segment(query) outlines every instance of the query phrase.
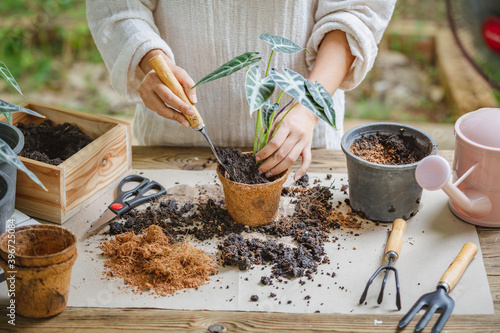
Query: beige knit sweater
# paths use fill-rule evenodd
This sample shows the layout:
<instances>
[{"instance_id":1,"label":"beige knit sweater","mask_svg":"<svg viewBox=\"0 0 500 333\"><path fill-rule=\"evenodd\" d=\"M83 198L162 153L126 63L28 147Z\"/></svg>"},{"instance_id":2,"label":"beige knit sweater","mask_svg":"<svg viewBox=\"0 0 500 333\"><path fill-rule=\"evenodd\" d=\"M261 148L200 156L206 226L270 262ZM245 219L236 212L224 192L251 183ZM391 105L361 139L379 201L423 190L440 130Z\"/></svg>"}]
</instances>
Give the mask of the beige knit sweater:
<instances>
[{"instance_id":1,"label":"beige knit sweater","mask_svg":"<svg viewBox=\"0 0 500 333\"><path fill-rule=\"evenodd\" d=\"M343 130L344 104L344 90L352 89L358 85L372 67L378 51L377 47L394 9L395 0L347 0L341 1L309 0L198 0L87 0L88 24L100 52L110 72L112 86L128 100L138 103L133 126L140 145L207 146L203 136L172 121L161 117L142 105L137 89L143 77L138 65L143 56L152 49L162 49L181 67L188 72L195 82L228 60L247 51L259 51L263 59L260 64L262 68L266 66L270 51L268 45L257 36L267 32L285 37L308 49L309 53L288 54L274 53L272 66L278 69L290 68L307 77L316 57L319 45L326 33L335 29L346 32L351 51L356 59L346 78L333 96L336 113L337 131L320 120L314 132L313 148L339 148ZM250 117L244 89L244 70L227 77L197 87L197 107L205 122L208 133L216 146L252 147L253 141L255 116ZM284 103L288 102L290 98L283 98Z\"/></svg>"}]
</instances>

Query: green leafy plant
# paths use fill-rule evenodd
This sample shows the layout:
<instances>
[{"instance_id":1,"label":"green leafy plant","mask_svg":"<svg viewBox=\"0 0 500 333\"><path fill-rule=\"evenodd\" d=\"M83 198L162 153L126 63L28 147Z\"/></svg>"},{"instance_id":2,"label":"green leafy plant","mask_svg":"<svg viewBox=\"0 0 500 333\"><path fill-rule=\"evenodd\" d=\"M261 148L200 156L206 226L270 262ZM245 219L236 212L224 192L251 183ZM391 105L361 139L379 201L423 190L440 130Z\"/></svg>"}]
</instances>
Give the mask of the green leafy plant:
<instances>
[{"instance_id":1,"label":"green leafy plant","mask_svg":"<svg viewBox=\"0 0 500 333\"><path fill-rule=\"evenodd\" d=\"M28 170L24 164L19 159L16 154L7 143L0 139L0 161L8 164L26 173L30 178L44 189L47 190L35 174ZM12 112L23 112L40 117L44 117L44 116L34 111L0 100L0 113L4 115L8 121L12 126ZM0 60L0 76L2 77L22 95L20 87L4 63Z\"/></svg>"},{"instance_id":2,"label":"green leafy plant","mask_svg":"<svg viewBox=\"0 0 500 333\"><path fill-rule=\"evenodd\" d=\"M280 71L275 68L271 68L271 61L275 52L292 54L306 50L294 42L281 36L266 33L258 36L270 46L271 50L263 78L260 67L256 62L260 62L259 52L247 52L234 58L200 80L193 88L200 85L229 75L243 68L248 67L245 79L245 89L250 115L257 112L253 151L254 155L270 141L283 120L292 109L299 104L304 105L316 115L333 127L335 127L335 112L332 98L328 91L318 82L313 83L294 71L285 68ZM285 92L293 99L280 108L280 102ZM277 90L277 85L281 90L275 102L270 99ZM278 116L284 112L282 118L277 122Z\"/></svg>"}]
</instances>

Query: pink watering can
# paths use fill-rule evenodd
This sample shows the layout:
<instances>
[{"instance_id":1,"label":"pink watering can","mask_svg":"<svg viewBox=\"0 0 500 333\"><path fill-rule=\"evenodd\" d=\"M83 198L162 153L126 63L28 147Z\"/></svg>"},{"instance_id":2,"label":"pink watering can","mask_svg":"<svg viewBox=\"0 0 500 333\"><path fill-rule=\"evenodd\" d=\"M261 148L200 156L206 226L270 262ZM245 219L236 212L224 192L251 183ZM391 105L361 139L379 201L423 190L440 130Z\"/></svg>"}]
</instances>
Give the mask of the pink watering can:
<instances>
[{"instance_id":1,"label":"pink watering can","mask_svg":"<svg viewBox=\"0 0 500 333\"><path fill-rule=\"evenodd\" d=\"M415 172L416 180L422 188L432 191L442 189L450 198L449 205L451 210L456 216L465 221L474 224L487 227L500 227L500 109L494 108L483 108L476 111L468 113L459 118L455 124L455 155L452 169L444 157L433 155L425 158L419 162Z\"/></svg>"}]
</instances>

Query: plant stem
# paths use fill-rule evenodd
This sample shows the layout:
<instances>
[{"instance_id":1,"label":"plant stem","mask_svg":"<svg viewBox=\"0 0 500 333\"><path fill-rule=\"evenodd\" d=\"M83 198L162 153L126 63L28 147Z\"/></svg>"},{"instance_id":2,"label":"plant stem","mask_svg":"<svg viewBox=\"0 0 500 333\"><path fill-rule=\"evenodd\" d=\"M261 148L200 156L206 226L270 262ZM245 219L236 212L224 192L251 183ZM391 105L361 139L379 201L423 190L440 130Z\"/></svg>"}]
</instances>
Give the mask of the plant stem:
<instances>
[{"instance_id":1,"label":"plant stem","mask_svg":"<svg viewBox=\"0 0 500 333\"><path fill-rule=\"evenodd\" d=\"M300 103L297 102L291 107L286 112L275 127L272 134L270 139L268 140L272 140L273 137L280 125L283 120L294 107L300 104Z\"/></svg>"},{"instance_id":2,"label":"plant stem","mask_svg":"<svg viewBox=\"0 0 500 333\"><path fill-rule=\"evenodd\" d=\"M273 56L274 52L272 49L270 55L268 62L265 74L264 78L265 77L269 76L268 75L268 74L270 67L271 60Z\"/></svg>"},{"instance_id":3,"label":"plant stem","mask_svg":"<svg viewBox=\"0 0 500 333\"><path fill-rule=\"evenodd\" d=\"M257 153L259 144L258 139L260 137L259 133L262 126L261 124L262 120L262 108L257 111L257 117L256 121L254 137L253 153L254 157L256 153Z\"/></svg>"}]
</instances>

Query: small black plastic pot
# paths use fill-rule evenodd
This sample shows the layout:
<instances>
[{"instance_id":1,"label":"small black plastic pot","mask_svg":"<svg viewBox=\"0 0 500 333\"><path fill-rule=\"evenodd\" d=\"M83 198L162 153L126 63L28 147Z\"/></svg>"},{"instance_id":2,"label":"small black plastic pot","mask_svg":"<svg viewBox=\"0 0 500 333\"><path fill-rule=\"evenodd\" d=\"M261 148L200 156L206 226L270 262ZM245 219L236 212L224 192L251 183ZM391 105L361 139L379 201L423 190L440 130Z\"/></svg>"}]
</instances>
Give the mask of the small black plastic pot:
<instances>
[{"instance_id":1,"label":"small black plastic pot","mask_svg":"<svg viewBox=\"0 0 500 333\"><path fill-rule=\"evenodd\" d=\"M15 201L15 184L8 175L1 171L0 172L0 234L6 231L6 222L12 215L14 207Z\"/></svg>"},{"instance_id":2,"label":"small black plastic pot","mask_svg":"<svg viewBox=\"0 0 500 333\"><path fill-rule=\"evenodd\" d=\"M341 148L346 156L347 162L349 189L349 198L352 209L362 216L373 221L392 222L398 218L407 219L414 215L418 212L422 191L415 178L415 170L419 162L403 165L386 165L369 162L353 154L349 149L356 140L363 136L379 133L384 135L397 134L414 137L424 150L428 152L426 156L436 154L437 145L434 139L426 133L414 127L396 123L373 123L358 126L346 132L343 136L341 142Z\"/></svg>"},{"instance_id":3,"label":"small black plastic pot","mask_svg":"<svg viewBox=\"0 0 500 333\"><path fill-rule=\"evenodd\" d=\"M16 127L4 122L0 121L0 139L7 143L18 156L24 146L24 136L20 130ZM4 173L11 180L13 184L13 198L15 198L15 189L17 178L17 169L14 167L0 160L0 171ZM10 206L1 206L1 215L6 215L9 217L13 214L15 206L15 200L13 199Z\"/></svg>"}]
</instances>

